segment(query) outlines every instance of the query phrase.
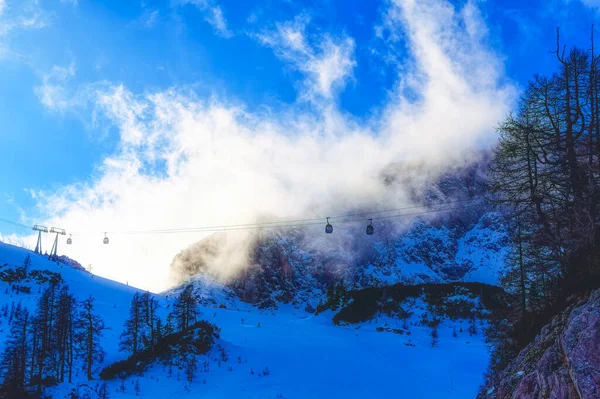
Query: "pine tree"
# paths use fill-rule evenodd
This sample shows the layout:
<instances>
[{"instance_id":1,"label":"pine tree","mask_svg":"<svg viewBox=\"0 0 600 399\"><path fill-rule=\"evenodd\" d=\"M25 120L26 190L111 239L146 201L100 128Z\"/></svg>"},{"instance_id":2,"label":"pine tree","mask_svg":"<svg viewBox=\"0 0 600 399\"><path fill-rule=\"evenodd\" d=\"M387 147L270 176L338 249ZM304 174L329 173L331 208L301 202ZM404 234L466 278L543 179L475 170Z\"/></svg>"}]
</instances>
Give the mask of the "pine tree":
<instances>
[{"instance_id":1,"label":"pine tree","mask_svg":"<svg viewBox=\"0 0 600 399\"><path fill-rule=\"evenodd\" d=\"M110 399L110 392L108 388L108 385L106 381L104 381L97 387L96 392L97 390L98 399Z\"/></svg>"},{"instance_id":2,"label":"pine tree","mask_svg":"<svg viewBox=\"0 0 600 399\"><path fill-rule=\"evenodd\" d=\"M153 351L157 339L156 326L158 318L157 314L158 302L154 296L147 291L141 296L142 304L142 320L144 324L144 344Z\"/></svg>"},{"instance_id":3,"label":"pine tree","mask_svg":"<svg viewBox=\"0 0 600 399\"><path fill-rule=\"evenodd\" d=\"M38 392L41 392L44 380L50 378L56 378L56 372L58 363L56 355L57 343L55 336L56 298L56 294L57 288L55 284L51 284L42 293L37 304L36 313L32 324L31 367L32 379L37 386Z\"/></svg>"},{"instance_id":4,"label":"pine tree","mask_svg":"<svg viewBox=\"0 0 600 399\"><path fill-rule=\"evenodd\" d=\"M190 384L192 383L195 377L197 369L197 360L195 355L191 354L186 361L185 365L185 369L186 379Z\"/></svg>"},{"instance_id":5,"label":"pine tree","mask_svg":"<svg viewBox=\"0 0 600 399\"><path fill-rule=\"evenodd\" d=\"M157 341L161 339L164 335L164 326L162 320L163 319L157 318L156 325L156 335Z\"/></svg>"},{"instance_id":6,"label":"pine tree","mask_svg":"<svg viewBox=\"0 0 600 399\"><path fill-rule=\"evenodd\" d=\"M56 321L54 326L54 331L53 335L56 339L55 354L57 358L57 378L58 382L64 382L65 378L65 373L68 372L68 379L70 383L72 379L74 335L74 321L76 314L76 301L69 291L68 286L64 285L60 290L56 306Z\"/></svg>"},{"instance_id":7,"label":"pine tree","mask_svg":"<svg viewBox=\"0 0 600 399\"><path fill-rule=\"evenodd\" d=\"M129 318L126 320L123 332L120 337L120 349L129 351L135 356L141 348L142 332L142 302L140 294L136 292L133 297L130 306Z\"/></svg>"},{"instance_id":8,"label":"pine tree","mask_svg":"<svg viewBox=\"0 0 600 399\"><path fill-rule=\"evenodd\" d=\"M189 284L186 285L177 298L175 302L173 311L175 320L176 320L178 330L182 331L186 329L195 322L198 313L197 308L197 299L193 292L193 286Z\"/></svg>"},{"instance_id":9,"label":"pine tree","mask_svg":"<svg viewBox=\"0 0 600 399\"><path fill-rule=\"evenodd\" d=\"M0 391L6 392L11 397L20 397L26 384L27 367L28 347L27 337L30 323L28 310L19 306L16 309L9 336L5 343L5 347L0 359L0 369L3 383Z\"/></svg>"},{"instance_id":10,"label":"pine tree","mask_svg":"<svg viewBox=\"0 0 600 399\"><path fill-rule=\"evenodd\" d=\"M437 346L439 340L438 327L438 323L433 322L432 331L430 335L432 339L431 342L431 346L433 347Z\"/></svg>"},{"instance_id":11,"label":"pine tree","mask_svg":"<svg viewBox=\"0 0 600 399\"><path fill-rule=\"evenodd\" d=\"M175 332L174 325L174 318L173 313L169 313L167 316L166 322L164 326L164 332L163 334L164 336L172 334Z\"/></svg>"},{"instance_id":12,"label":"pine tree","mask_svg":"<svg viewBox=\"0 0 600 399\"><path fill-rule=\"evenodd\" d=\"M134 388L135 396L139 396L139 395L141 391L140 385L139 384L139 380L136 380Z\"/></svg>"},{"instance_id":13,"label":"pine tree","mask_svg":"<svg viewBox=\"0 0 600 399\"><path fill-rule=\"evenodd\" d=\"M78 352L84 363L88 381L93 379L92 372L95 364L100 363L104 360L105 353L100 344L100 339L103 334L103 330L105 329L103 320L95 313L94 302L94 298L91 296L82 302L76 325L77 331L76 335L78 344Z\"/></svg>"},{"instance_id":14,"label":"pine tree","mask_svg":"<svg viewBox=\"0 0 600 399\"><path fill-rule=\"evenodd\" d=\"M478 334L477 333L476 318L474 314L471 318L468 331L470 335L470 336Z\"/></svg>"},{"instance_id":15,"label":"pine tree","mask_svg":"<svg viewBox=\"0 0 600 399\"><path fill-rule=\"evenodd\" d=\"M25 277L26 277L29 271L29 269L31 265L31 258L29 254L27 254L24 260L22 267L24 271Z\"/></svg>"},{"instance_id":16,"label":"pine tree","mask_svg":"<svg viewBox=\"0 0 600 399\"><path fill-rule=\"evenodd\" d=\"M326 299L328 304L330 305L332 310L337 310L337 305L335 301L335 285L334 283L330 283L327 287L326 294Z\"/></svg>"}]
</instances>

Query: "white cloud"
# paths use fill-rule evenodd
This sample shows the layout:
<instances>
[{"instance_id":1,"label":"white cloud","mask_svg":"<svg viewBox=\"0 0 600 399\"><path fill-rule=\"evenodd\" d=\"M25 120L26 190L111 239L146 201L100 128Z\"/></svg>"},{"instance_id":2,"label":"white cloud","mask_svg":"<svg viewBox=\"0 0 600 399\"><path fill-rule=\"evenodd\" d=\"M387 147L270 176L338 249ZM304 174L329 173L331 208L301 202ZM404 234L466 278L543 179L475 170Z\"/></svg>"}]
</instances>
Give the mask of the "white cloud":
<instances>
[{"instance_id":1,"label":"white cloud","mask_svg":"<svg viewBox=\"0 0 600 399\"><path fill-rule=\"evenodd\" d=\"M277 56L290 63L297 69L307 76L302 92L304 98L313 99L320 98L331 99L337 90L341 90L345 85L348 79L352 77L352 72L357 63L354 59L354 41L347 36L337 37L327 34L310 40L307 36L306 29L309 19L306 15L300 15L292 21L277 24L275 30L263 32L253 35L261 44L271 47Z\"/></svg>"},{"instance_id":2,"label":"white cloud","mask_svg":"<svg viewBox=\"0 0 600 399\"><path fill-rule=\"evenodd\" d=\"M260 17L262 16L263 12L262 8L258 8L256 9L250 13L246 20L249 24L253 24L257 23Z\"/></svg>"},{"instance_id":3,"label":"white cloud","mask_svg":"<svg viewBox=\"0 0 600 399\"><path fill-rule=\"evenodd\" d=\"M593 8L600 9L600 0L581 0L582 3L588 7Z\"/></svg>"},{"instance_id":4,"label":"white cloud","mask_svg":"<svg viewBox=\"0 0 600 399\"><path fill-rule=\"evenodd\" d=\"M77 105L74 100L73 95L67 86L69 80L75 76L75 61L72 61L68 67L55 66L47 73L42 76L42 84L34 89L35 93L42 104L52 111L63 112L69 110Z\"/></svg>"},{"instance_id":5,"label":"white cloud","mask_svg":"<svg viewBox=\"0 0 600 399\"><path fill-rule=\"evenodd\" d=\"M74 6L77 6L78 4L78 0L60 0L61 3L66 4L70 4Z\"/></svg>"},{"instance_id":6,"label":"white cloud","mask_svg":"<svg viewBox=\"0 0 600 399\"><path fill-rule=\"evenodd\" d=\"M155 27L158 23L160 19L160 12L155 9L144 9L141 15L140 15L128 25L130 26L140 28L151 29Z\"/></svg>"},{"instance_id":7,"label":"white cloud","mask_svg":"<svg viewBox=\"0 0 600 399\"><path fill-rule=\"evenodd\" d=\"M37 0L26 0L12 1L0 0L0 60L10 58L19 59L25 56L13 51L10 45L10 39L12 35L17 34L21 31L31 29L41 29L48 25L49 22L48 17L41 9Z\"/></svg>"},{"instance_id":8,"label":"white cloud","mask_svg":"<svg viewBox=\"0 0 600 399\"><path fill-rule=\"evenodd\" d=\"M150 29L155 27L157 25L160 15L159 10L145 10L133 23L133 25L142 27Z\"/></svg>"},{"instance_id":9,"label":"white cloud","mask_svg":"<svg viewBox=\"0 0 600 399\"><path fill-rule=\"evenodd\" d=\"M172 0L172 6L180 6L188 4L195 5L202 13L203 11L205 21L209 23L213 28L218 36L229 38L233 36L233 32L228 28L226 19L222 9L214 0Z\"/></svg>"},{"instance_id":10,"label":"white cloud","mask_svg":"<svg viewBox=\"0 0 600 399\"><path fill-rule=\"evenodd\" d=\"M21 28L40 28L46 26L47 23L43 17L41 8L39 6L37 0L10 1L4 0L0 0L0 37L1 37L11 31Z\"/></svg>"},{"instance_id":11,"label":"white cloud","mask_svg":"<svg viewBox=\"0 0 600 399\"><path fill-rule=\"evenodd\" d=\"M208 7L207 14L205 19L215 30L220 36L227 38L232 37L233 33L228 29L226 21L222 10L220 6L214 6Z\"/></svg>"},{"instance_id":12,"label":"white cloud","mask_svg":"<svg viewBox=\"0 0 600 399\"><path fill-rule=\"evenodd\" d=\"M336 108L334 104L293 105L286 109L249 112L244 104L221 98L201 100L182 88L137 96L122 85L99 85L92 90L97 115L104 114L118 129L119 150L100 165L92 182L70 185L52 192L35 192L40 213L49 217L42 223L88 234L74 235L72 245L59 248L84 264L93 264L96 273L153 290L167 288L169 263L180 250L202 238L205 234L124 235L115 233L136 230L251 223L263 217L320 217L358 207L393 207L406 205L410 200L400 186L386 187L381 180L381 171L394 164L415 162L424 165L413 178L423 179L464 161L464 152L493 140L496 123L510 108L514 91L503 83L504 75L498 57L485 46L486 29L476 9L470 4L458 10L443 1L404 1L395 1L385 13L382 29L394 33L402 28L403 35L390 34L386 37L405 37L410 51L410 65L400 70L398 85L385 107L367 120L357 120ZM306 37L304 21L295 20L259 38L307 76L307 90L324 97L333 95L352 74L352 38L321 35L321 43ZM104 230L112 240L108 246L101 243ZM386 44L394 47L392 38Z\"/></svg>"}]
</instances>

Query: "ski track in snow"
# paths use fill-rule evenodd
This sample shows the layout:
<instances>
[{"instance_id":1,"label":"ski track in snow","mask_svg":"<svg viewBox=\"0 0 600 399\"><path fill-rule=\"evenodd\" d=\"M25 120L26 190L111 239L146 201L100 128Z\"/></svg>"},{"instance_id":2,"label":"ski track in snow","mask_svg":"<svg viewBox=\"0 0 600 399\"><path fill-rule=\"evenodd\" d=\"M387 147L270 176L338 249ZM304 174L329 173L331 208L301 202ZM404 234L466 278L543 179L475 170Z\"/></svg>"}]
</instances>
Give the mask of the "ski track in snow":
<instances>
[{"instance_id":1,"label":"ski track in snow","mask_svg":"<svg viewBox=\"0 0 600 399\"><path fill-rule=\"evenodd\" d=\"M429 327L410 325L411 336L376 331L382 320L348 326L334 326L331 321L333 313L328 311L316 316L283 304L278 311L264 312L236 300L234 310L200 306L203 318L221 327L221 337L216 343L226 348L230 360L218 364L219 352L217 346L207 356L199 357L197 377L190 387L185 380L184 371L175 369L169 378L167 368L157 364L141 376L130 377L125 381L126 393L115 392L122 385L120 380L109 381L110 398L135 398L134 385L138 380L141 392L138 398L152 399L165 398L387 398L472 398L476 396L489 360L489 353L480 334L470 337L467 332L469 323L444 321L439 328L439 345L432 349ZM130 301L137 289L66 266L61 266L27 250L0 243L0 267L7 263L9 267L20 266L28 253L32 257L32 268L59 272L79 301L94 295L97 312L103 317L107 328L102 343L107 355L102 367L127 356L118 350L119 336L128 313ZM38 297L38 286L33 282L31 294L14 294L7 283L0 282L0 305L20 302L33 311ZM86 382L84 373L79 371L75 385L62 384L47 391L55 398L62 398L77 384L96 385L98 381ZM164 321L173 299L157 295L161 305L160 314ZM8 320L0 317L0 350L9 331ZM400 328L400 320L383 320L393 328ZM208 358L210 363L210 372L202 372L202 362ZM463 329L456 339L452 337L452 328ZM258 376L267 367L271 375ZM420 315L416 312L411 320L416 321Z\"/></svg>"}]
</instances>

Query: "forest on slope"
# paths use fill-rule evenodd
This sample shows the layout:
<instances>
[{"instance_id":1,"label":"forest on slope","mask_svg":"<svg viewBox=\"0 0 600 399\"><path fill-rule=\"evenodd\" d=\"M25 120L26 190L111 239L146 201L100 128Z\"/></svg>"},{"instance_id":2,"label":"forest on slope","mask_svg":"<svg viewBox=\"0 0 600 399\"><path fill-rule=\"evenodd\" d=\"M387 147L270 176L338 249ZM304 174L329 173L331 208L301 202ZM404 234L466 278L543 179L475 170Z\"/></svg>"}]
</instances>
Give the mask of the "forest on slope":
<instances>
[{"instance_id":1,"label":"forest on slope","mask_svg":"<svg viewBox=\"0 0 600 399\"><path fill-rule=\"evenodd\" d=\"M567 47L562 44L557 30L555 54L558 66L552 76L535 76L526 89L515 113L507 116L498 129L500 136L490 171L494 201L505 209L511 220L512 250L507 259L507 272L502 283L514 296L512 311L495 323L490 331L490 339L495 349L486 385L480 394L481 398L538 397L554 397L569 398L574 391L582 398L595 398L600 392L597 370L589 369L582 379L596 381L589 387L578 386L576 378L568 384L546 382L553 364L548 359L547 345L539 345L540 337L552 330L559 335L572 324L558 320L569 320L571 307L578 302L580 307L600 285L600 233L599 229L600 195L600 56L594 47L593 30L589 48ZM527 369L518 370L517 381L507 377L504 370L515 366L511 363L526 346L533 356ZM596 321L591 317L587 323L577 322L579 330L590 330L599 339L599 330L589 329ZM587 359L580 357L568 369L584 369ZM599 348L592 345L589 349L592 357L597 357ZM536 352L529 345L537 346Z\"/></svg>"}]
</instances>

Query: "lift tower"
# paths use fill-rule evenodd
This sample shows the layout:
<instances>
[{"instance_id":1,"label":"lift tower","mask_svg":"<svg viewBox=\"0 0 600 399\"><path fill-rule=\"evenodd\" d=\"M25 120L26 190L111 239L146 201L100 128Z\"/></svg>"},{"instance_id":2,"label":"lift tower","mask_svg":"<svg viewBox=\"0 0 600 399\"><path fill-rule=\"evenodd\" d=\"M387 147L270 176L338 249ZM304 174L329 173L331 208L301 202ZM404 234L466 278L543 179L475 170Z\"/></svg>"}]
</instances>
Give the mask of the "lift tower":
<instances>
[{"instance_id":1,"label":"lift tower","mask_svg":"<svg viewBox=\"0 0 600 399\"><path fill-rule=\"evenodd\" d=\"M56 235L52 248L50 252L50 258L52 259L56 259L57 257L58 237L60 235L66 235L66 231L65 230L60 228L53 227L50 229L50 233L56 233Z\"/></svg>"},{"instance_id":2,"label":"lift tower","mask_svg":"<svg viewBox=\"0 0 600 399\"><path fill-rule=\"evenodd\" d=\"M44 233L48 233L48 228L44 226L36 225L33 228L34 231L38 231L38 238L35 250L34 252L40 254L42 254L42 245L41 234Z\"/></svg>"}]
</instances>

